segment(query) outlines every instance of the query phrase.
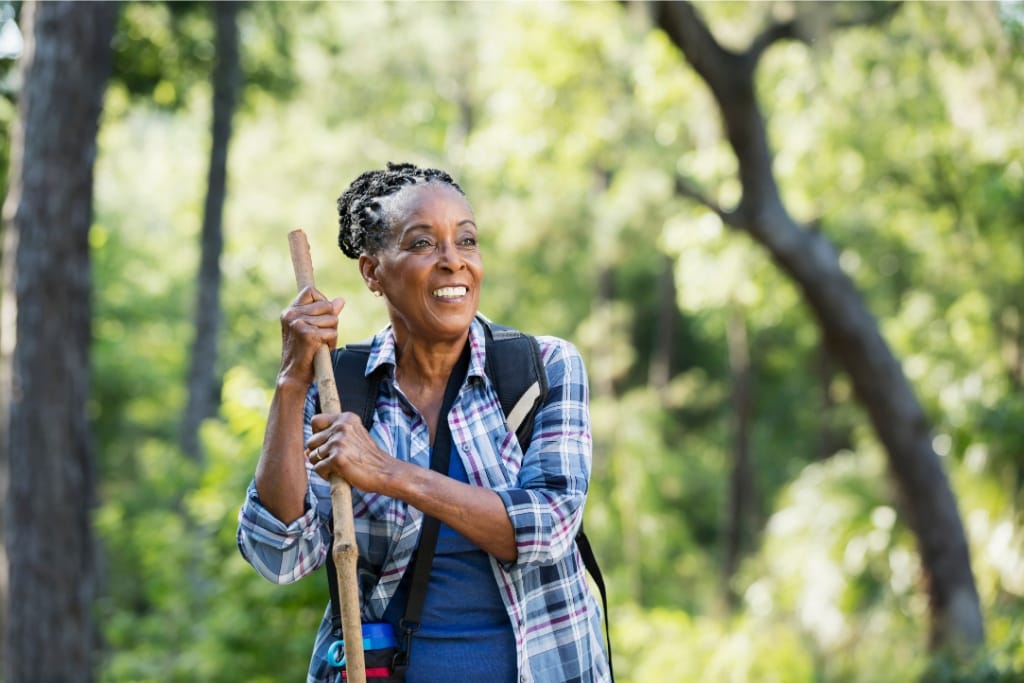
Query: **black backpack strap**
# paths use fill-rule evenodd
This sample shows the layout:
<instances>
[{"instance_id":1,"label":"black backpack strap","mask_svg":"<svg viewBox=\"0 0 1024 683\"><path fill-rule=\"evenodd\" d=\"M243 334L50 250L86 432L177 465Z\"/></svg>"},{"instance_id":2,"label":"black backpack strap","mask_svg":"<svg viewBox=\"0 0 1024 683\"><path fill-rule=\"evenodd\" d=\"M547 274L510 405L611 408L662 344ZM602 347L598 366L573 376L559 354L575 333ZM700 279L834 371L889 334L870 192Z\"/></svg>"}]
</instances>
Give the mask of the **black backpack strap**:
<instances>
[{"instance_id":1,"label":"black backpack strap","mask_svg":"<svg viewBox=\"0 0 1024 683\"><path fill-rule=\"evenodd\" d=\"M494 387L510 430L515 433L523 452L527 450L531 441L536 413L547 394L548 388L547 375L543 366L539 345L536 338L514 329L498 325L479 317L485 331L486 357L486 372Z\"/></svg>"},{"instance_id":2,"label":"black backpack strap","mask_svg":"<svg viewBox=\"0 0 1024 683\"><path fill-rule=\"evenodd\" d=\"M605 585L601 571L589 540L585 533L582 522L575 540L586 570L591 576L598 588L602 603L602 607L606 637L607 651L610 677L614 680L607 596Z\"/></svg>"},{"instance_id":3,"label":"black backpack strap","mask_svg":"<svg viewBox=\"0 0 1024 683\"><path fill-rule=\"evenodd\" d=\"M371 429L382 372L376 371L369 376L365 375L371 349L371 343L365 342L350 345L332 352L332 359L335 381L343 411L358 413L366 430Z\"/></svg>"}]
</instances>

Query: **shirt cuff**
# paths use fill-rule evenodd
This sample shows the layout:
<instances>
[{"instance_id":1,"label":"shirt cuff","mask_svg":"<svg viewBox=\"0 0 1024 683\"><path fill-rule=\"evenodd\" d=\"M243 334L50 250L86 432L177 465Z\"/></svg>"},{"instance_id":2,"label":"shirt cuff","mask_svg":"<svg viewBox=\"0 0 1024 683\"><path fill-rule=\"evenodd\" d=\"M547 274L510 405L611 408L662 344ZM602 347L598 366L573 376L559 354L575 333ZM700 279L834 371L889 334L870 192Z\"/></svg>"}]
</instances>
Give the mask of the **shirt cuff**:
<instances>
[{"instance_id":1,"label":"shirt cuff","mask_svg":"<svg viewBox=\"0 0 1024 683\"><path fill-rule=\"evenodd\" d=\"M556 500L550 500L551 496L541 491L518 489L495 490L504 504L513 528L517 552L515 561L500 563L505 570L510 571L516 567L531 564L551 564L558 561L571 550L575 534L579 527L577 517L581 517L581 506L573 504L574 496L558 496Z\"/></svg>"},{"instance_id":2,"label":"shirt cuff","mask_svg":"<svg viewBox=\"0 0 1024 683\"><path fill-rule=\"evenodd\" d=\"M285 550L301 540L309 540L320 531L316 522L317 499L311 489L307 490L304 502L304 514L289 524L285 524L263 506L253 483L248 488L245 502L242 507L239 516L239 530L248 535L251 542L278 550Z\"/></svg>"}]
</instances>

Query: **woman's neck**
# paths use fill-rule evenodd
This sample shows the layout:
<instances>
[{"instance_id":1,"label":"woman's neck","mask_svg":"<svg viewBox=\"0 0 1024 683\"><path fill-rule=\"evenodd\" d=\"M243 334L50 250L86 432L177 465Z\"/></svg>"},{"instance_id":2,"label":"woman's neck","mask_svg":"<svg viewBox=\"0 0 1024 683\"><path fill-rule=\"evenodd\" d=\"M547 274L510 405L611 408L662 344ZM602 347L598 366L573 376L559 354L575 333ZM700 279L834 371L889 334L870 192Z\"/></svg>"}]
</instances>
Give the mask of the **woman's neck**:
<instances>
[{"instance_id":1,"label":"woman's neck","mask_svg":"<svg viewBox=\"0 0 1024 683\"><path fill-rule=\"evenodd\" d=\"M396 360L396 378L402 386L410 389L416 387L422 389L439 388L443 389L468 340L468 331L457 340L427 341L411 336L396 334L395 344Z\"/></svg>"},{"instance_id":2,"label":"woman's neck","mask_svg":"<svg viewBox=\"0 0 1024 683\"><path fill-rule=\"evenodd\" d=\"M438 425L445 392L450 376L468 340L468 331L460 340L428 343L407 337L403 339L396 335L396 360L395 381L400 390L416 408L425 421L429 432L430 443L433 444Z\"/></svg>"}]
</instances>

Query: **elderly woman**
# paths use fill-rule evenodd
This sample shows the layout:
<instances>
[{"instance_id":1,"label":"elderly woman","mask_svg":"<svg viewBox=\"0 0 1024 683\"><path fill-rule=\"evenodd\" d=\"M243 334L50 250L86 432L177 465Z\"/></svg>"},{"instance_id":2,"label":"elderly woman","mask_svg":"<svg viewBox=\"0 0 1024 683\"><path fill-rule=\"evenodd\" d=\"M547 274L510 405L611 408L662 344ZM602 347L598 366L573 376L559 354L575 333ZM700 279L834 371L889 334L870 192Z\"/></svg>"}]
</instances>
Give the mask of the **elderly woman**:
<instances>
[{"instance_id":1,"label":"elderly woman","mask_svg":"<svg viewBox=\"0 0 1024 683\"><path fill-rule=\"evenodd\" d=\"M363 621L389 623L398 631L409 592L408 568L415 555L425 514L441 521L418 629L408 642L408 683L530 681L541 683L610 681L597 604L587 586L574 538L581 523L592 462L585 368L575 347L554 337L537 337L549 389L537 413L531 442L525 453L509 430L485 366L484 328L478 312L483 266L474 214L461 189L445 171L391 163L386 169L362 174L338 200L341 250L356 260L367 288L384 301L391 323L373 338L366 371L382 373L370 432L355 413L319 414L311 360L320 345L335 346L342 299L329 300L317 291L303 290L281 316L283 353L260 459L239 518L238 541L244 557L266 578L283 584L309 575L325 561L330 538L331 503L327 478L337 473L352 485L358 548ZM431 449L439 428L446 387L462 355L469 356L465 376L453 378L458 391L446 419L451 445L448 473L430 470ZM337 681L341 676L326 660L333 637L329 609L317 634L307 681Z\"/></svg>"}]
</instances>

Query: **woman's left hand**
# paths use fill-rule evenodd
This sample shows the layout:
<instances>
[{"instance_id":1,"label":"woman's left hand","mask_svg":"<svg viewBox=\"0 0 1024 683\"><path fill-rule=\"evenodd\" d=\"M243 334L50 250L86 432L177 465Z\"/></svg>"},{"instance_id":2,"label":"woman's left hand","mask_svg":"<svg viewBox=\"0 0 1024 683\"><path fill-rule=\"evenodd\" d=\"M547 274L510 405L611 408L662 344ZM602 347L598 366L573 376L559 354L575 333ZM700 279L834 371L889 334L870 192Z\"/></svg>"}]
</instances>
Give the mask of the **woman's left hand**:
<instances>
[{"instance_id":1,"label":"woman's left hand","mask_svg":"<svg viewBox=\"0 0 1024 683\"><path fill-rule=\"evenodd\" d=\"M318 474L326 480L333 474L339 475L351 485L365 492L386 493L383 489L388 481L392 480L403 463L383 451L371 437L356 413L344 412L339 414L317 414L312 419L311 424L314 434L307 440L305 454Z\"/></svg>"}]
</instances>

